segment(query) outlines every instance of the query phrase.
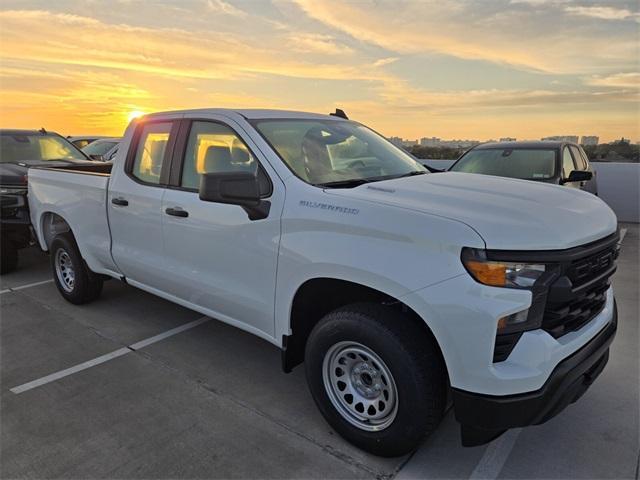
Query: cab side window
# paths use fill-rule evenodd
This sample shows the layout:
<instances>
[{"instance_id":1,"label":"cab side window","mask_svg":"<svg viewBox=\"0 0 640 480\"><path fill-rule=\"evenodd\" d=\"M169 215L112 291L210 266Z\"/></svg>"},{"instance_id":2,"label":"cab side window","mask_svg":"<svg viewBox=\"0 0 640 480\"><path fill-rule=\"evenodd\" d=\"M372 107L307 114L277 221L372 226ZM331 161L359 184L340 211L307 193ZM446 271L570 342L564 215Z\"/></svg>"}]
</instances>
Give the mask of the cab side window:
<instances>
[{"instance_id":1,"label":"cab side window","mask_svg":"<svg viewBox=\"0 0 640 480\"><path fill-rule=\"evenodd\" d=\"M205 121L194 121L191 125L189 136L187 142L182 171L180 186L186 189L197 190L199 187L201 174L208 173L245 172L257 175L260 181L260 191L263 196L270 193L270 183L266 174L260 167L258 161L245 144L232 129L222 124Z\"/></svg>"},{"instance_id":2,"label":"cab side window","mask_svg":"<svg viewBox=\"0 0 640 480\"><path fill-rule=\"evenodd\" d=\"M564 147L563 151L562 164L562 176L566 179L572 171L576 169L570 151L568 147Z\"/></svg>"},{"instance_id":3,"label":"cab side window","mask_svg":"<svg viewBox=\"0 0 640 480\"><path fill-rule=\"evenodd\" d=\"M137 145L136 154L133 162L132 175L145 183L160 184L160 177L166 149L173 122L159 122L157 123L149 123L142 126Z\"/></svg>"}]
</instances>

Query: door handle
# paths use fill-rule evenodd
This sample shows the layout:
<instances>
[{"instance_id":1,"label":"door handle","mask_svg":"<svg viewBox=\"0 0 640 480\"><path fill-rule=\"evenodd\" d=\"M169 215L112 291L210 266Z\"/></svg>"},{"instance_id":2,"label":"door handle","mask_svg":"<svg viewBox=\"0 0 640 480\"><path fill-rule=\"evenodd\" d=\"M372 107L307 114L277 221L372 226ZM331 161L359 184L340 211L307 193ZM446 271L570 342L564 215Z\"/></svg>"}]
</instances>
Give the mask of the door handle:
<instances>
[{"instance_id":1,"label":"door handle","mask_svg":"<svg viewBox=\"0 0 640 480\"><path fill-rule=\"evenodd\" d=\"M112 204L120 206L128 206L128 200L125 199L121 197L116 197L118 198L112 198Z\"/></svg>"},{"instance_id":2,"label":"door handle","mask_svg":"<svg viewBox=\"0 0 640 480\"><path fill-rule=\"evenodd\" d=\"M189 216L188 212L178 207L175 207L171 208L167 208L165 211L166 214L179 217L183 217L184 218Z\"/></svg>"}]
</instances>

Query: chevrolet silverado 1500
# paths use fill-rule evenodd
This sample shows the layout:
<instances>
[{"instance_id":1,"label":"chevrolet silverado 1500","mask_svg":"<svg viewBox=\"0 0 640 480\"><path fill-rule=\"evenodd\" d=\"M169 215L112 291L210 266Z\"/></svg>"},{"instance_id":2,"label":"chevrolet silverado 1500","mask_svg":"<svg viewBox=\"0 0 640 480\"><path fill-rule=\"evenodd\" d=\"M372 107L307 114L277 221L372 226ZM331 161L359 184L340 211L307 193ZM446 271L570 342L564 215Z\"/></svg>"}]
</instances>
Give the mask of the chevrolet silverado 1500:
<instances>
[{"instance_id":1,"label":"chevrolet silverado 1500","mask_svg":"<svg viewBox=\"0 0 640 480\"><path fill-rule=\"evenodd\" d=\"M255 334L281 349L285 372L304 362L310 390L323 416L336 431L365 450L387 456L406 454L437 426L451 398L465 446L485 443L510 428L542 423L579 398L605 366L618 317L610 279L615 270L618 245L617 218L599 198L576 189L491 176L451 172L431 175L414 159L371 130L341 114L321 115L285 111L207 109L151 114L130 123L113 164L30 169L28 186L31 217L41 248L49 252L56 285L64 298L78 304L98 298L104 281L109 276Z\"/></svg>"}]
</instances>

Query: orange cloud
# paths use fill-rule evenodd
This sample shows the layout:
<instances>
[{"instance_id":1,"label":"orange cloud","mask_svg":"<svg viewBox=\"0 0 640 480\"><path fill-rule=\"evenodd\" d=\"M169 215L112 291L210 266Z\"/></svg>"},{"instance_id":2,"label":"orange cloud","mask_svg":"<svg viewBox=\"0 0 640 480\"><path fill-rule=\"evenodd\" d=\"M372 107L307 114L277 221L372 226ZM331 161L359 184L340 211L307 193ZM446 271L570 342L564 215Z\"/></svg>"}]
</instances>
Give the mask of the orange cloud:
<instances>
[{"instance_id":1,"label":"orange cloud","mask_svg":"<svg viewBox=\"0 0 640 480\"><path fill-rule=\"evenodd\" d=\"M522 136L533 137L556 133L547 129L556 124L560 130L599 134L603 138L635 135L638 112L629 106L637 103L637 74L610 72L628 72L630 68L592 70L597 59L616 59L621 56L620 41L602 42L601 52L591 52L589 43L566 47L561 41L547 56L539 51L557 38L531 40L531 32L512 31L509 35L522 34L522 39L513 42L500 28L502 17L488 19L481 30L474 22L451 21L451 15L467 15L462 6L446 0L428 5L414 1L394 9L384 2L369 4L297 0L311 19L297 22L259 17L222 0L201 3L207 22L184 23L195 15L181 5L172 7L180 28L126 25L79 15L36 10L0 12L1 43L0 48L0 106L3 126L57 129L66 134L97 133L120 135L132 110L150 111L211 106L284 108L326 112L344 106L350 115L389 135L459 137ZM562 91L543 88L472 89L460 92L402 78L405 54L434 52L539 70L584 69L587 73L576 77L575 85ZM209 21L218 25L236 22L243 28L206 29ZM578 64L563 61L581 48ZM246 24L260 25L260 33L246 32ZM301 11L293 5L289 5L295 18ZM571 128L571 122L583 125L580 131ZM597 56L608 48L612 55Z\"/></svg>"}]
</instances>

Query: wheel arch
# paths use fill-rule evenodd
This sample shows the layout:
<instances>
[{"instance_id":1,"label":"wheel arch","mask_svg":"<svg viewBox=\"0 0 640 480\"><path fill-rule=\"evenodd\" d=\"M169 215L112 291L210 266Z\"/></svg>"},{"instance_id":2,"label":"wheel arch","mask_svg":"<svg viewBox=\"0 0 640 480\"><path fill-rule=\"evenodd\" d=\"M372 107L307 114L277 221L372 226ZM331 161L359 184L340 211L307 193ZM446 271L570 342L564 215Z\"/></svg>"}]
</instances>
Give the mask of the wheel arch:
<instances>
[{"instance_id":1,"label":"wheel arch","mask_svg":"<svg viewBox=\"0 0 640 480\"><path fill-rule=\"evenodd\" d=\"M291 303L289 322L289 335L283 335L282 344L282 368L287 373L303 362L307 339L315 325L328 313L340 307L354 303L365 302L378 304L383 308L389 308L401 311L409 321L415 322L427 337L433 340L444 363L444 358L438 341L425 319L418 314L416 310L396 296L387 293L364 284L342 279L327 277L318 277L307 280L298 287Z\"/></svg>"},{"instance_id":2,"label":"wheel arch","mask_svg":"<svg viewBox=\"0 0 640 480\"><path fill-rule=\"evenodd\" d=\"M48 251L53 240L58 234L70 232L73 236L73 230L67 221L60 215L52 211L46 211L41 215L39 223L39 241L42 249Z\"/></svg>"}]
</instances>

